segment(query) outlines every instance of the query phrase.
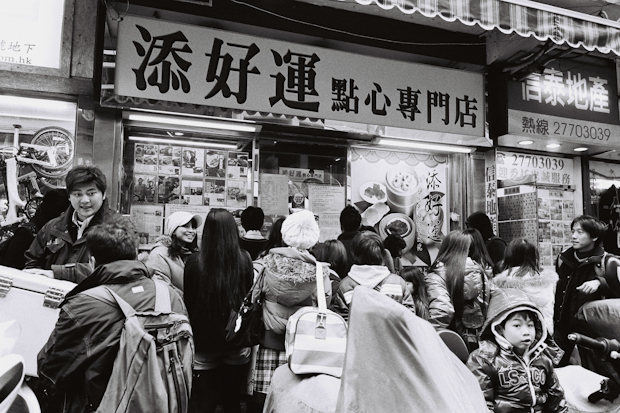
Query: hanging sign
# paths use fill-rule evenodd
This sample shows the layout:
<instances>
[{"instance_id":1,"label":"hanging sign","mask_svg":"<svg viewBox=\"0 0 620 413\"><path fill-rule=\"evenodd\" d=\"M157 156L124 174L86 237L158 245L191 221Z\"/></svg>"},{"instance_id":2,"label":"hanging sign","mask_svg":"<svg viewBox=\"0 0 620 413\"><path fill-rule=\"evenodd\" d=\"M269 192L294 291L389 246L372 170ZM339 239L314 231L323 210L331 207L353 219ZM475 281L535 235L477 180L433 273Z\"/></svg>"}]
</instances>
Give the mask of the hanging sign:
<instances>
[{"instance_id":1,"label":"hanging sign","mask_svg":"<svg viewBox=\"0 0 620 413\"><path fill-rule=\"evenodd\" d=\"M553 157L518 153L514 152L497 151L496 164L496 172L498 180L504 180L508 179L517 181L531 175L536 175L536 183L541 184L549 184L569 186L575 185L575 178L573 172L573 160L568 158Z\"/></svg>"},{"instance_id":2,"label":"hanging sign","mask_svg":"<svg viewBox=\"0 0 620 413\"><path fill-rule=\"evenodd\" d=\"M453 69L375 58L327 49L206 28L127 15L119 24L115 78L115 93L119 95L257 111L262 111L313 118L328 119L484 137L484 88L483 75Z\"/></svg>"},{"instance_id":3,"label":"hanging sign","mask_svg":"<svg viewBox=\"0 0 620 413\"><path fill-rule=\"evenodd\" d=\"M613 68L577 65L572 61L559 60L547 65L542 74L533 73L521 82L508 82L508 133L515 135L552 138L575 143L617 146L620 142L620 122L618 116L616 76Z\"/></svg>"},{"instance_id":4,"label":"hanging sign","mask_svg":"<svg viewBox=\"0 0 620 413\"><path fill-rule=\"evenodd\" d=\"M4 63L53 68L59 69L62 44L62 35L65 0L21 0L17 2L1 1L0 26L0 63Z\"/></svg>"}]
</instances>

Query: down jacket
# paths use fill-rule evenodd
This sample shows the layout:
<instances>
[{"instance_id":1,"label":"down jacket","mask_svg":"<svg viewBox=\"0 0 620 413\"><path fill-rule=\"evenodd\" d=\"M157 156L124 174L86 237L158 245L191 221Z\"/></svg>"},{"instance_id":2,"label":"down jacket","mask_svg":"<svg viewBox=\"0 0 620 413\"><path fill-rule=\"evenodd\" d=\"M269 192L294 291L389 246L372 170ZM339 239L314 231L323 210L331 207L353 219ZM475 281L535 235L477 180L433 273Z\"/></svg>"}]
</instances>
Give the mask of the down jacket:
<instances>
[{"instance_id":1,"label":"down jacket","mask_svg":"<svg viewBox=\"0 0 620 413\"><path fill-rule=\"evenodd\" d=\"M265 328L265 333L261 339L261 346L277 350L284 350L284 336L288 318L300 308L306 306L317 306L316 287L316 259L308 252L289 247L274 248L264 257L254 262L254 270L257 277L264 276L263 280L258 282L261 288L253 288L253 301L257 300L260 292L265 292L265 297L263 308L263 321ZM329 264L321 263L323 270L323 278L327 307L331 302L331 282L329 276Z\"/></svg>"},{"instance_id":2,"label":"down jacket","mask_svg":"<svg viewBox=\"0 0 620 413\"><path fill-rule=\"evenodd\" d=\"M469 348L475 347L485 319L493 285L489 282L486 268L467 257L463 290L464 300L464 308L462 320L453 320L455 311L446 282L446 269L443 263L439 263L433 272L428 273L425 278L429 302L430 323L437 329L445 329L451 326L460 334L464 336Z\"/></svg>"},{"instance_id":3,"label":"down jacket","mask_svg":"<svg viewBox=\"0 0 620 413\"><path fill-rule=\"evenodd\" d=\"M519 272L520 267L514 267L505 270L494 277L492 281L498 288L515 288L523 291L534 304L540 309L549 332L553 335L553 317L555 294L555 288L559 278L557 273L552 270L545 270L535 273L529 272L521 276L514 275Z\"/></svg>"},{"instance_id":4,"label":"down jacket","mask_svg":"<svg viewBox=\"0 0 620 413\"><path fill-rule=\"evenodd\" d=\"M553 368L553 362L547 351L547 331L543 326L543 316L523 291L515 289L497 289L490 302L488 317L483 328L483 339L480 343L480 347L471 353L467 365L470 370L477 378L486 400L489 411L497 413L541 412L568 413L564 394ZM498 332L498 327L511 313L527 309L536 315L535 325L536 333L532 344L521 357L513 351L513 346Z\"/></svg>"},{"instance_id":5,"label":"down jacket","mask_svg":"<svg viewBox=\"0 0 620 413\"><path fill-rule=\"evenodd\" d=\"M158 238L156 244L151 250L145 263L152 273L160 276L173 285L183 291L184 287L184 273L185 263L187 259L193 252L184 247L179 257L172 258L169 254L168 250L172 242L172 237L165 235Z\"/></svg>"}]
</instances>

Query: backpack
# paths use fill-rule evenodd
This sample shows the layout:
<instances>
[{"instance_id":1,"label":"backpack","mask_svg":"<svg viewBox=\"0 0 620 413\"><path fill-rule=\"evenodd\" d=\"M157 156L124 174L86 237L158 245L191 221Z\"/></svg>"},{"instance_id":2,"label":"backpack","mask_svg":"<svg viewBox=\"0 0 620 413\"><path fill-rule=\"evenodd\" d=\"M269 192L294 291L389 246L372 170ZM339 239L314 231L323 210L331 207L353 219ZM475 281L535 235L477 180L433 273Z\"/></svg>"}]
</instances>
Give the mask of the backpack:
<instances>
[{"instance_id":1,"label":"backpack","mask_svg":"<svg viewBox=\"0 0 620 413\"><path fill-rule=\"evenodd\" d=\"M1 228L0 233L0 263L3 263L7 252L10 245L11 245L12 239L17 229L21 228L25 228L30 231L33 236L36 236L37 228L35 224L31 222L24 223L17 223L10 225Z\"/></svg>"},{"instance_id":2,"label":"backpack","mask_svg":"<svg viewBox=\"0 0 620 413\"><path fill-rule=\"evenodd\" d=\"M156 291L155 309L151 311L136 312L130 305L107 286L99 286L81 293L118 306L126 317L121 333L119 350L114 363L111 376L101 402L97 410L98 413L160 413L187 413L192 381L192 367L194 351L192 331L187 316L172 311L168 285L162 281L154 280Z\"/></svg>"},{"instance_id":3,"label":"backpack","mask_svg":"<svg viewBox=\"0 0 620 413\"><path fill-rule=\"evenodd\" d=\"M603 256L599 263L596 264L594 268L596 276L604 278L615 297L605 297L608 298L616 298L620 297L620 256L604 252Z\"/></svg>"}]
</instances>

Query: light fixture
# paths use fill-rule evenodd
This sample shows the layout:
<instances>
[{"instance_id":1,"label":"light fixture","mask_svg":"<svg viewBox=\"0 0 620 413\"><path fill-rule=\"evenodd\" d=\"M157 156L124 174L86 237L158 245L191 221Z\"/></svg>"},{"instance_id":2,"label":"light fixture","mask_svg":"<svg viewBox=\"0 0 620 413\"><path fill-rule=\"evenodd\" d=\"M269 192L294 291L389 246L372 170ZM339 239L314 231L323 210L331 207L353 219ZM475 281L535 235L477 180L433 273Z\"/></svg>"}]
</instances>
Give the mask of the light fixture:
<instances>
[{"instance_id":1,"label":"light fixture","mask_svg":"<svg viewBox=\"0 0 620 413\"><path fill-rule=\"evenodd\" d=\"M587 151L589 149L585 147L577 147L579 148L575 148L574 151L579 152Z\"/></svg>"},{"instance_id":2,"label":"light fixture","mask_svg":"<svg viewBox=\"0 0 620 413\"><path fill-rule=\"evenodd\" d=\"M222 121L184 116L184 117L144 113L129 113L126 118L131 121L137 121L162 124L205 128L243 132L256 132L260 126L250 123L231 120Z\"/></svg>"},{"instance_id":3,"label":"light fixture","mask_svg":"<svg viewBox=\"0 0 620 413\"><path fill-rule=\"evenodd\" d=\"M179 139L167 139L148 137L130 136L127 138L131 141L141 142L153 144L164 144L184 146L192 146L212 148L233 149L238 149L236 144L221 143L202 141L178 140Z\"/></svg>"},{"instance_id":4,"label":"light fixture","mask_svg":"<svg viewBox=\"0 0 620 413\"><path fill-rule=\"evenodd\" d=\"M438 144L431 144L414 141L404 140L390 139L380 138L376 141L378 145L398 147L403 147L447 152L466 153L470 153L476 150L473 148L458 146L454 146Z\"/></svg>"},{"instance_id":5,"label":"light fixture","mask_svg":"<svg viewBox=\"0 0 620 413\"><path fill-rule=\"evenodd\" d=\"M177 136L184 136L184 133L182 132L174 132L174 135Z\"/></svg>"},{"instance_id":6,"label":"light fixture","mask_svg":"<svg viewBox=\"0 0 620 413\"><path fill-rule=\"evenodd\" d=\"M546 148L554 149L555 148L559 148L561 145L558 143L551 143L546 145Z\"/></svg>"},{"instance_id":7,"label":"light fixture","mask_svg":"<svg viewBox=\"0 0 620 413\"><path fill-rule=\"evenodd\" d=\"M524 146L533 144L535 142L531 140L522 140L524 141L519 141L518 144L520 145L524 145Z\"/></svg>"}]
</instances>

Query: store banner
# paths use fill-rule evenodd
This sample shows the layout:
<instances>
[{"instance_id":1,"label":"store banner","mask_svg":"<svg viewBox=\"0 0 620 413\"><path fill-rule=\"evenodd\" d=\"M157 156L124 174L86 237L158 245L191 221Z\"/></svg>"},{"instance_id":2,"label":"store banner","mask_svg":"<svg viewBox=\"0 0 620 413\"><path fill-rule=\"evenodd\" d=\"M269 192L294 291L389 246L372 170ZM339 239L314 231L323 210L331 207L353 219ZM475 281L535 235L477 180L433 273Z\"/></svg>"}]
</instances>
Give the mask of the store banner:
<instances>
[{"instance_id":1,"label":"store banner","mask_svg":"<svg viewBox=\"0 0 620 413\"><path fill-rule=\"evenodd\" d=\"M23 0L18 2L6 1L0 2L2 12L0 14L0 63L26 65L59 69L61 61L63 18L64 20L65 0Z\"/></svg>"},{"instance_id":2,"label":"store banner","mask_svg":"<svg viewBox=\"0 0 620 413\"><path fill-rule=\"evenodd\" d=\"M618 97L615 69L608 67L586 66L570 61L557 60L546 66L542 74L533 73L521 82L512 81L508 83L508 133L516 135L551 138L574 143L616 146L620 143L620 122L618 114Z\"/></svg>"},{"instance_id":3,"label":"store banner","mask_svg":"<svg viewBox=\"0 0 620 413\"><path fill-rule=\"evenodd\" d=\"M568 158L544 156L503 151L497 151L496 160L496 172L497 180L510 180L517 181L527 179L533 175L536 177L536 184L549 184L567 186L572 186L576 185L576 178L573 172L573 160Z\"/></svg>"},{"instance_id":4,"label":"store banner","mask_svg":"<svg viewBox=\"0 0 620 413\"><path fill-rule=\"evenodd\" d=\"M119 24L116 64L115 91L118 95L275 113L305 117L346 121L473 136L484 136L484 82L482 74L412 63L375 58L328 49L159 20L130 16L126 16Z\"/></svg>"}]
</instances>

